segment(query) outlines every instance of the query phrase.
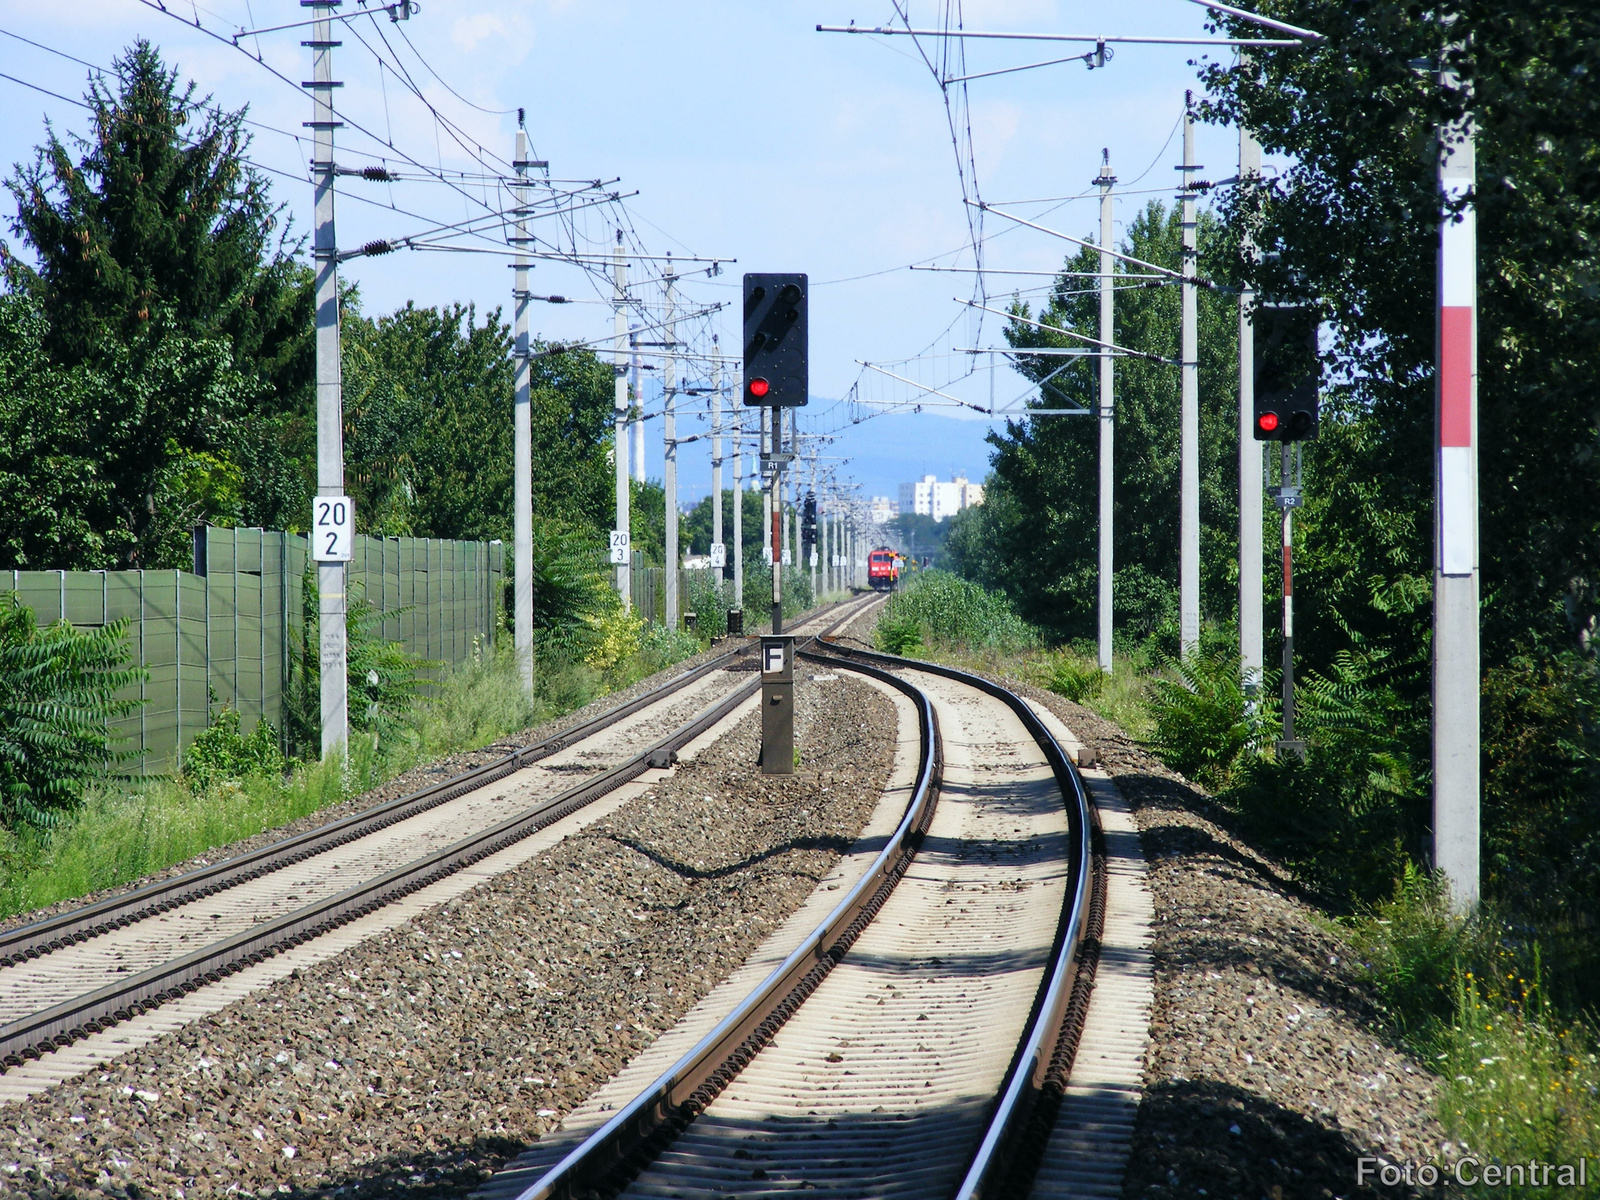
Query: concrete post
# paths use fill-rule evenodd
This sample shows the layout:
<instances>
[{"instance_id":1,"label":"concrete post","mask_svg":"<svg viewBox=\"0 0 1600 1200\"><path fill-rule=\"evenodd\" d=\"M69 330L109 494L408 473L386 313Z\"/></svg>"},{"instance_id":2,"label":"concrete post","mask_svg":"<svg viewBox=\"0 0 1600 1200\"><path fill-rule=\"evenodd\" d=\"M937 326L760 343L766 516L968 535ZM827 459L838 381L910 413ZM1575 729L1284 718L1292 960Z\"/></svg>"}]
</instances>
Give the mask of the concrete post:
<instances>
[{"instance_id":1,"label":"concrete post","mask_svg":"<svg viewBox=\"0 0 1600 1200\"><path fill-rule=\"evenodd\" d=\"M1116 180L1109 162L1109 152L1106 148L1099 176L1095 181L1100 189L1100 311L1099 386L1098 427L1099 431L1098 560L1098 656L1100 669L1108 675L1113 671L1114 493L1114 361L1108 346L1115 341L1114 325L1113 258L1109 252L1114 238L1112 186Z\"/></svg>"},{"instance_id":2,"label":"concrete post","mask_svg":"<svg viewBox=\"0 0 1600 1200\"><path fill-rule=\"evenodd\" d=\"M1477 437L1477 279L1475 213L1470 197L1475 181L1475 134L1470 116L1439 130L1438 178L1442 211L1438 257L1435 594L1433 652L1433 865L1447 880L1452 908L1464 913L1476 908L1480 892L1480 650ZM1463 86L1452 71L1441 72L1441 86L1455 91Z\"/></svg>"},{"instance_id":3,"label":"concrete post","mask_svg":"<svg viewBox=\"0 0 1600 1200\"><path fill-rule=\"evenodd\" d=\"M317 415L317 494L325 497L344 494L342 426L342 380L335 211L334 131L337 126L333 107L332 50L337 44L331 37L332 0L315 0L313 34L309 44L313 57L313 105L315 196L314 214L316 407ZM346 564L341 561L318 561L321 752L323 758L345 754L348 746L346 592Z\"/></svg>"},{"instance_id":4,"label":"concrete post","mask_svg":"<svg viewBox=\"0 0 1600 1200\"><path fill-rule=\"evenodd\" d=\"M1264 669L1263 556L1262 552L1263 476L1262 444L1254 436L1253 317L1254 291L1243 290L1239 298L1239 580L1240 644L1242 680L1247 696L1254 697L1261 686ZM1242 184L1260 175L1261 149L1248 129L1239 129L1239 177ZM1256 249L1247 229L1241 252L1253 259Z\"/></svg>"},{"instance_id":5,"label":"concrete post","mask_svg":"<svg viewBox=\"0 0 1600 1200\"><path fill-rule=\"evenodd\" d=\"M1183 122L1183 150L1181 203L1182 255L1180 465L1180 651L1186 655L1198 648L1200 632L1199 420L1197 324L1197 232L1196 195L1192 186L1197 165L1194 161L1194 130L1190 95L1186 93L1186 106Z\"/></svg>"}]
</instances>

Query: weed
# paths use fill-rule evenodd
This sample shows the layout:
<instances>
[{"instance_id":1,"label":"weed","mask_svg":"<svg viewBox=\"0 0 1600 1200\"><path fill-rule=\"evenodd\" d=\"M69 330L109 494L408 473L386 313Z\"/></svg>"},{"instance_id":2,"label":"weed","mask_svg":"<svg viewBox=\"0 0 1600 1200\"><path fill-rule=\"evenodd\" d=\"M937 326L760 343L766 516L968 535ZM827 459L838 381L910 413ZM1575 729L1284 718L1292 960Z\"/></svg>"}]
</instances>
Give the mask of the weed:
<instances>
[{"instance_id":1,"label":"weed","mask_svg":"<svg viewBox=\"0 0 1600 1200\"><path fill-rule=\"evenodd\" d=\"M183 754L182 781L193 791L201 791L223 781L235 781L254 775L270 778L281 775L287 765L279 747L279 735L269 721L259 720L249 736L240 734L241 715L234 708L224 708L194 740Z\"/></svg>"},{"instance_id":2,"label":"weed","mask_svg":"<svg viewBox=\"0 0 1600 1200\"><path fill-rule=\"evenodd\" d=\"M1040 681L1045 688L1079 704L1086 704L1099 697L1105 689L1106 673L1101 670L1098 662L1072 649L1064 649L1045 661Z\"/></svg>"},{"instance_id":3,"label":"weed","mask_svg":"<svg viewBox=\"0 0 1600 1200\"><path fill-rule=\"evenodd\" d=\"M874 632L874 642L881 651L901 656L910 656L922 649L924 641L922 625L914 618L909 616L897 617L888 617L880 621Z\"/></svg>"},{"instance_id":4,"label":"weed","mask_svg":"<svg viewBox=\"0 0 1600 1200\"><path fill-rule=\"evenodd\" d=\"M1150 704L1154 725L1152 745L1170 766L1214 791L1221 791L1232 781L1244 753L1261 739L1263 726L1260 714L1248 712L1237 655L1195 653L1166 663L1171 675L1153 681Z\"/></svg>"}]
</instances>

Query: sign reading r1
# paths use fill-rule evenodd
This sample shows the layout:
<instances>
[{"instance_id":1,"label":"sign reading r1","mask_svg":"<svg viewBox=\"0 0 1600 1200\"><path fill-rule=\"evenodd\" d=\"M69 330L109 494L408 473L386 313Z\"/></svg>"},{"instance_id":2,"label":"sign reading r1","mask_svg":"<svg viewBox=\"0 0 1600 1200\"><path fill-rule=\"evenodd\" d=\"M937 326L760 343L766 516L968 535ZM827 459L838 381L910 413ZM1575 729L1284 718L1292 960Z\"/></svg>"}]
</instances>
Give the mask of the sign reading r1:
<instances>
[{"instance_id":1,"label":"sign reading r1","mask_svg":"<svg viewBox=\"0 0 1600 1200\"><path fill-rule=\"evenodd\" d=\"M312 558L319 562L344 562L353 559L354 525L353 506L347 496L318 496L313 499L312 544Z\"/></svg>"}]
</instances>

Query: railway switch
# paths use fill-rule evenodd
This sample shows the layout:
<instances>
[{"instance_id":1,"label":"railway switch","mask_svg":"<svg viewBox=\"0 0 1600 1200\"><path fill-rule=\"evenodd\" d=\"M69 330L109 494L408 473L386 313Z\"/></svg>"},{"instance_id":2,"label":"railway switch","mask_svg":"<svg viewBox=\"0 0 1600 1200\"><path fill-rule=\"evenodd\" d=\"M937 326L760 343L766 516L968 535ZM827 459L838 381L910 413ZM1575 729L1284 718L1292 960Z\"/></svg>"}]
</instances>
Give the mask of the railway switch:
<instances>
[{"instance_id":1,"label":"railway switch","mask_svg":"<svg viewBox=\"0 0 1600 1200\"><path fill-rule=\"evenodd\" d=\"M762 635L761 642L762 718L761 767L763 775L792 774L794 770L794 635Z\"/></svg>"}]
</instances>

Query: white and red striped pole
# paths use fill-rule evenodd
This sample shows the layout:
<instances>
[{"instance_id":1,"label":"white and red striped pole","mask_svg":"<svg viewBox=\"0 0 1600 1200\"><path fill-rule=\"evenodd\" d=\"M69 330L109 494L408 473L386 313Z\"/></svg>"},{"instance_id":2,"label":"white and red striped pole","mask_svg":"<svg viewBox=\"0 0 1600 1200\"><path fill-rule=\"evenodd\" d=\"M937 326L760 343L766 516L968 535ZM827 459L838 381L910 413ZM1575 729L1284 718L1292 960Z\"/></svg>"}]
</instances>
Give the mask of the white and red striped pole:
<instances>
[{"instance_id":1,"label":"white and red striped pole","mask_svg":"<svg viewBox=\"0 0 1600 1200\"><path fill-rule=\"evenodd\" d=\"M1440 128L1438 170L1441 216L1438 258L1436 524L1433 661L1433 864L1448 884L1451 907L1462 913L1477 907L1480 885L1480 670L1477 437L1477 285L1475 215L1471 194L1475 180L1474 133L1469 115ZM1440 83L1449 92L1462 87L1454 73L1444 71Z\"/></svg>"}]
</instances>

